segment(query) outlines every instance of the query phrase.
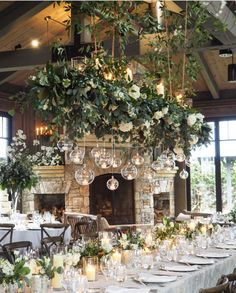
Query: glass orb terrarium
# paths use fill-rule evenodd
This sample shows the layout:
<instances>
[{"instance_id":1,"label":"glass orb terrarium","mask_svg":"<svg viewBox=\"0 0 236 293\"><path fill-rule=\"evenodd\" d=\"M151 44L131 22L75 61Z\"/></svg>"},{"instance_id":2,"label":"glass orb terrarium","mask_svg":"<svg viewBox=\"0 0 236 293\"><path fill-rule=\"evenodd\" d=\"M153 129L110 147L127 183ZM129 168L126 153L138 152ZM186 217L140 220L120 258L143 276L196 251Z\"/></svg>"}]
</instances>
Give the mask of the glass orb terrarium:
<instances>
[{"instance_id":1,"label":"glass orb terrarium","mask_svg":"<svg viewBox=\"0 0 236 293\"><path fill-rule=\"evenodd\" d=\"M95 157L95 163L99 168L106 169L112 166L113 160L112 153L108 150L104 148L102 148L100 153L98 157Z\"/></svg>"}]
</instances>

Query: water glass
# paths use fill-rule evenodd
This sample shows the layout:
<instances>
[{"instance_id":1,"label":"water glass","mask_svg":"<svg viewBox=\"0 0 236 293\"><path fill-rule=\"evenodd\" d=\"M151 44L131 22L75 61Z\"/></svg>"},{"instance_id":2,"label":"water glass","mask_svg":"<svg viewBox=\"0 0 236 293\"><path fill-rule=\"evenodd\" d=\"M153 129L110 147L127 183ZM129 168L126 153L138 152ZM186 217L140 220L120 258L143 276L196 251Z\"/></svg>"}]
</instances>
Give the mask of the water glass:
<instances>
[{"instance_id":1,"label":"water glass","mask_svg":"<svg viewBox=\"0 0 236 293\"><path fill-rule=\"evenodd\" d=\"M127 277L127 271L126 266L120 264L120 265L117 266L115 270L115 277L116 281L118 281L120 283L126 282L125 281Z\"/></svg>"}]
</instances>

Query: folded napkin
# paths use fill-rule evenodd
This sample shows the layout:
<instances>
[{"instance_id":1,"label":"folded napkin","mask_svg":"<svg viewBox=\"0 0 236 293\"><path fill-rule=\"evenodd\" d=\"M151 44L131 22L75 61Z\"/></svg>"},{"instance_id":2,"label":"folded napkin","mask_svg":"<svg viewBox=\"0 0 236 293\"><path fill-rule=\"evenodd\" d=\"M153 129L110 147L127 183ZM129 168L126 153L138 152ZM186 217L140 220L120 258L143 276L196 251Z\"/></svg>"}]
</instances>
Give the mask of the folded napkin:
<instances>
[{"instance_id":1,"label":"folded napkin","mask_svg":"<svg viewBox=\"0 0 236 293\"><path fill-rule=\"evenodd\" d=\"M149 293L150 289L146 288L129 288L114 286L110 286L108 287L107 287L105 292L108 293Z\"/></svg>"},{"instance_id":2,"label":"folded napkin","mask_svg":"<svg viewBox=\"0 0 236 293\"><path fill-rule=\"evenodd\" d=\"M139 273L138 275L138 279L144 282L151 283L163 283L175 281L177 278L176 274L175 276L159 275L155 275L147 273Z\"/></svg>"},{"instance_id":3,"label":"folded napkin","mask_svg":"<svg viewBox=\"0 0 236 293\"><path fill-rule=\"evenodd\" d=\"M188 215L181 213L176 217L176 221L186 221L191 220L191 215Z\"/></svg>"}]
</instances>

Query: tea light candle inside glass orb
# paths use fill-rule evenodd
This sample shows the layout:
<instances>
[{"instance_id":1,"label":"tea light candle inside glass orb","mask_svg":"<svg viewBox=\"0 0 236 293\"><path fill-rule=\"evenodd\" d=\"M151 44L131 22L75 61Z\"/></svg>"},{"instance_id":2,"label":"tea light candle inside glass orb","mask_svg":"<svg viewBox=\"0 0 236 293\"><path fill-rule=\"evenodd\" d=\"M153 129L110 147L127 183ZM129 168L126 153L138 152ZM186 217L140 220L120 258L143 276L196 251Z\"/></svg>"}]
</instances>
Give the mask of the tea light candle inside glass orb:
<instances>
[{"instance_id":1,"label":"tea light candle inside glass orb","mask_svg":"<svg viewBox=\"0 0 236 293\"><path fill-rule=\"evenodd\" d=\"M77 182L81 185L87 185L91 184L94 180L95 176L93 170L92 170L85 165L87 164L85 164L75 172L75 178Z\"/></svg>"},{"instance_id":2,"label":"tea light candle inside glass orb","mask_svg":"<svg viewBox=\"0 0 236 293\"><path fill-rule=\"evenodd\" d=\"M119 186L119 182L116 178L115 179L113 175L107 182L107 184L106 184L108 189L111 190L116 190Z\"/></svg>"}]
</instances>

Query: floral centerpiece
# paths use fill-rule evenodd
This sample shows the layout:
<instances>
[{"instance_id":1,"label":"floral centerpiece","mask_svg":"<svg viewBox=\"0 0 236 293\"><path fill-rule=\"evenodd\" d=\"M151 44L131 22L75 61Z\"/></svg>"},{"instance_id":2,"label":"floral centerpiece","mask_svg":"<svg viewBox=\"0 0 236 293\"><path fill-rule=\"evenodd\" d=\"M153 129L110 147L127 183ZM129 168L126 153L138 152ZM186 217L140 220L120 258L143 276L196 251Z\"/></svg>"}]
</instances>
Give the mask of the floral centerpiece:
<instances>
[{"instance_id":1,"label":"floral centerpiece","mask_svg":"<svg viewBox=\"0 0 236 293\"><path fill-rule=\"evenodd\" d=\"M61 267L54 267L53 264L52 259L48 257L43 257L36 260L33 260L33 272L36 274L42 275L46 275L49 279L52 279L54 277L55 273L62 274L63 272L63 268Z\"/></svg>"},{"instance_id":2,"label":"floral centerpiece","mask_svg":"<svg viewBox=\"0 0 236 293\"><path fill-rule=\"evenodd\" d=\"M5 287L11 286L12 285L16 287L17 288L22 288L25 284L28 285L30 280L31 274L30 268L29 267L27 263L27 258L17 257L15 260L14 264L11 264L8 260L4 259L0 259L0 284L1 284Z\"/></svg>"},{"instance_id":3,"label":"floral centerpiece","mask_svg":"<svg viewBox=\"0 0 236 293\"><path fill-rule=\"evenodd\" d=\"M142 234L141 231L136 231L136 232L129 230L128 229L127 233L122 233L117 239L117 246L123 250L132 250L143 249L145 246L145 239Z\"/></svg>"},{"instance_id":4,"label":"floral centerpiece","mask_svg":"<svg viewBox=\"0 0 236 293\"><path fill-rule=\"evenodd\" d=\"M8 148L8 161L0 163L0 186L2 189L6 189L12 201L12 208L16 210L18 199L24 189L30 188L36 185L37 181L37 177L35 175L33 171L33 163L30 158L29 151L26 146L26 137L22 130L18 130L15 137L13 137L13 141Z\"/></svg>"},{"instance_id":5,"label":"floral centerpiece","mask_svg":"<svg viewBox=\"0 0 236 293\"><path fill-rule=\"evenodd\" d=\"M81 246L79 250L81 255L81 259L83 257L87 257L96 256L99 258L100 258L105 255L110 253L112 246L111 247L103 246L100 240L98 239L94 239L96 240L91 240L87 242L82 246Z\"/></svg>"}]
</instances>

